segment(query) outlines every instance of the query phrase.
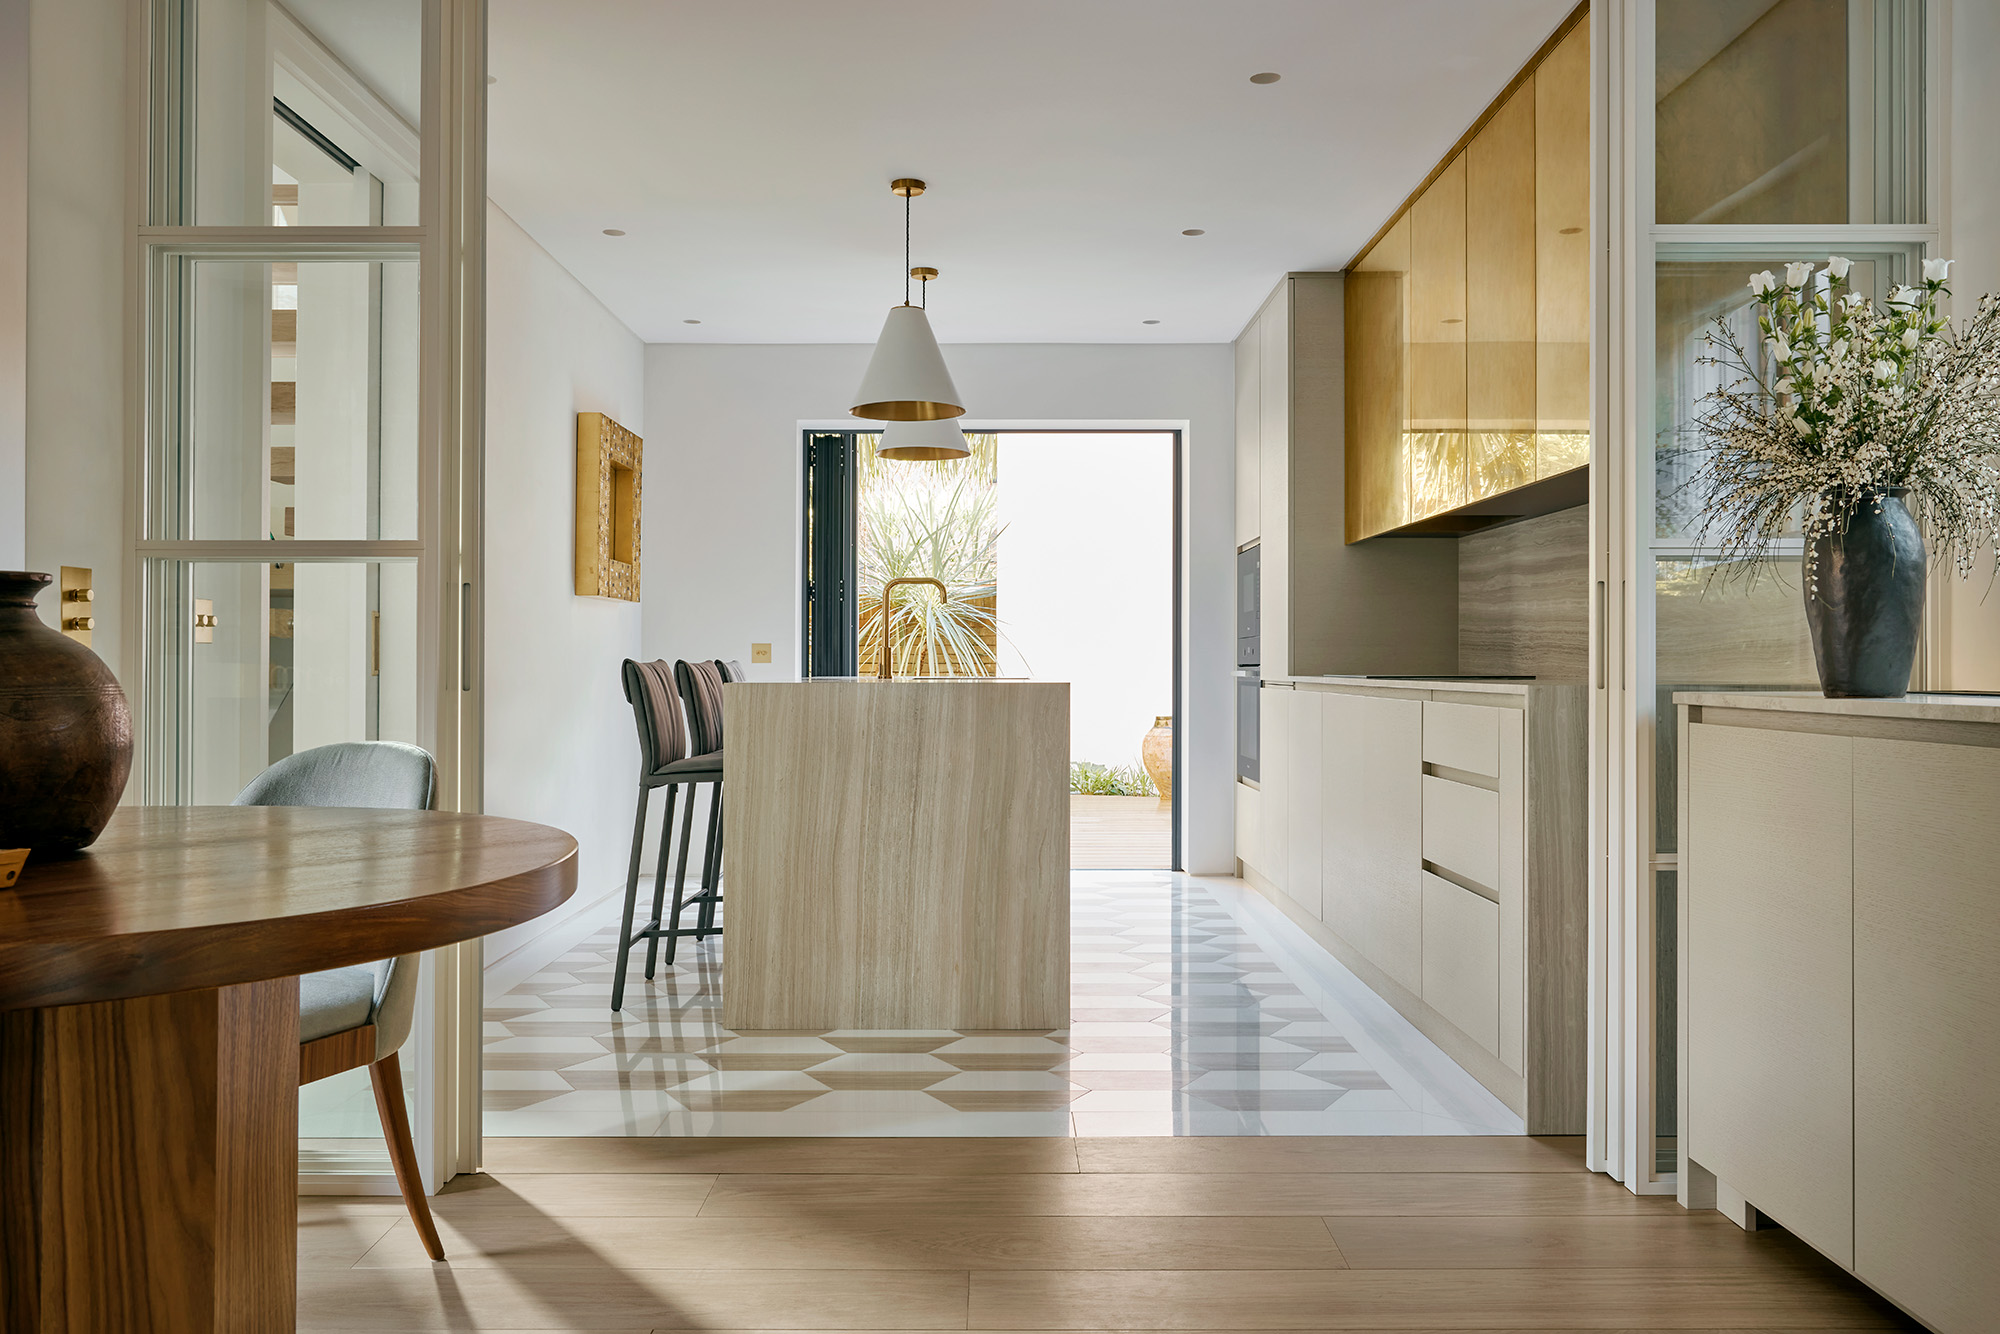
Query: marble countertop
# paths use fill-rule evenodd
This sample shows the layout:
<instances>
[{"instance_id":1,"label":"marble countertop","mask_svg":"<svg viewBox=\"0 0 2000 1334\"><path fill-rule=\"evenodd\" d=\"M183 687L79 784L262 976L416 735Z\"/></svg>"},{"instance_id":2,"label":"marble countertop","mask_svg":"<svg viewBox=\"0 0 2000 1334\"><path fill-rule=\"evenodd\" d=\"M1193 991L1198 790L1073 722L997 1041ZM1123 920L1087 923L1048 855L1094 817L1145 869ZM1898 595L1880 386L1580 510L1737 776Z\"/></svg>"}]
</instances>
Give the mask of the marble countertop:
<instances>
[{"instance_id":1,"label":"marble countertop","mask_svg":"<svg viewBox=\"0 0 2000 1334\"><path fill-rule=\"evenodd\" d=\"M1701 707L1864 717L2000 724L2000 695L1911 695L1898 699L1831 699L1810 691L1679 691L1674 694L1674 703Z\"/></svg>"}]
</instances>

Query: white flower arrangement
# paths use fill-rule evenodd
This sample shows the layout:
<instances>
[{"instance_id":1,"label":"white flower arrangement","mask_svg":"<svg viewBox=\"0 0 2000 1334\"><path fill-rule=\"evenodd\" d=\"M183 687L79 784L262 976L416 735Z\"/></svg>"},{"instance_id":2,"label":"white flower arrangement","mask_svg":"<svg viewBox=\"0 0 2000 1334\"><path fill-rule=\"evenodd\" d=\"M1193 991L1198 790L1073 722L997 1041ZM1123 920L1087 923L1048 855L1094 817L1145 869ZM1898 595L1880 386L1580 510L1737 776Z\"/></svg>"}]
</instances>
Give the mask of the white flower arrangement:
<instances>
[{"instance_id":1,"label":"white flower arrangement","mask_svg":"<svg viewBox=\"0 0 2000 1334\"><path fill-rule=\"evenodd\" d=\"M1703 397L1692 424L1698 465L1689 483L1706 506L1700 537L1752 570L1769 560L1773 541L1786 534L1798 512L1806 539L1808 591L1816 591L1814 541L1844 532L1849 517L1860 503L1879 507L1886 490L1907 487L1938 559L1949 555L1962 577L1970 573L1978 553L1991 549L2000 570L2000 301L1988 294L1958 330L1936 313L1939 298L1948 294L1949 260L1924 260L1920 286L1892 288L1882 309L1845 289L1851 260L1833 255L1814 278L1813 264L1788 263L1782 283L1768 270L1749 279L1774 372L1761 375L1734 332L1720 319L1706 338L1716 354L1700 360L1739 376Z\"/></svg>"}]
</instances>

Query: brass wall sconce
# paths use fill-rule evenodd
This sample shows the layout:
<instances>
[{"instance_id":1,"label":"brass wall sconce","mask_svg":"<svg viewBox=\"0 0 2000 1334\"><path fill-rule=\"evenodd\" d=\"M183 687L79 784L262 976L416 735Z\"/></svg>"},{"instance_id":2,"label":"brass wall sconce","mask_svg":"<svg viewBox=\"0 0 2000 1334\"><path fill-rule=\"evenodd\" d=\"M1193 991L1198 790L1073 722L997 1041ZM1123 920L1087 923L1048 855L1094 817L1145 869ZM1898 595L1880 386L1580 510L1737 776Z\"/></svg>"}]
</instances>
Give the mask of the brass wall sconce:
<instances>
[{"instance_id":1,"label":"brass wall sconce","mask_svg":"<svg viewBox=\"0 0 2000 1334\"><path fill-rule=\"evenodd\" d=\"M575 594L639 602L642 451L643 440L602 413L590 412L577 414L577 453Z\"/></svg>"}]
</instances>

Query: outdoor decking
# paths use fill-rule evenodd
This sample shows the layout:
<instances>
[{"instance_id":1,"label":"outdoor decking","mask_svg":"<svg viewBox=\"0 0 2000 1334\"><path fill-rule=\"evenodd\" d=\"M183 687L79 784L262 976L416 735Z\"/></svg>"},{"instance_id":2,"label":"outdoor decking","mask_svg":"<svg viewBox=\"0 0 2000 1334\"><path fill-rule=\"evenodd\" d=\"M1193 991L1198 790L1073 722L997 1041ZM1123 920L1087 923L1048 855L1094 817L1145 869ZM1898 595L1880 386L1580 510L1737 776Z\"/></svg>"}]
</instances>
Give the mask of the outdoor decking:
<instances>
[{"instance_id":1,"label":"outdoor decking","mask_svg":"<svg viewBox=\"0 0 2000 1334\"><path fill-rule=\"evenodd\" d=\"M1091 796L1072 793L1070 797L1071 829L1071 866L1083 869L1169 869L1171 856L1171 804L1150 796Z\"/></svg>"}]
</instances>

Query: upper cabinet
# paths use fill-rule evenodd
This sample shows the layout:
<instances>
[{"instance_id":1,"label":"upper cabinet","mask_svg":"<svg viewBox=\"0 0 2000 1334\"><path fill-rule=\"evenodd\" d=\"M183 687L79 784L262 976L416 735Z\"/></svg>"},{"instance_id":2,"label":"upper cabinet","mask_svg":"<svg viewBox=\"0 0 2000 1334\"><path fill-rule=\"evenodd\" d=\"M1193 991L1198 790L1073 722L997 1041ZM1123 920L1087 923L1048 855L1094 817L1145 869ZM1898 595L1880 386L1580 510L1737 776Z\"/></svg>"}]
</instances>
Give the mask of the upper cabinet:
<instances>
[{"instance_id":1,"label":"upper cabinet","mask_svg":"<svg viewBox=\"0 0 2000 1334\"><path fill-rule=\"evenodd\" d=\"M1580 15L1507 90L1389 227L1350 267L1346 316L1347 428L1345 539L1350 544L1386 533L1465 532L1507 518L1580 504L1588 456L1589 236L1588 19Z\"/></svg>"}]
</instances>

